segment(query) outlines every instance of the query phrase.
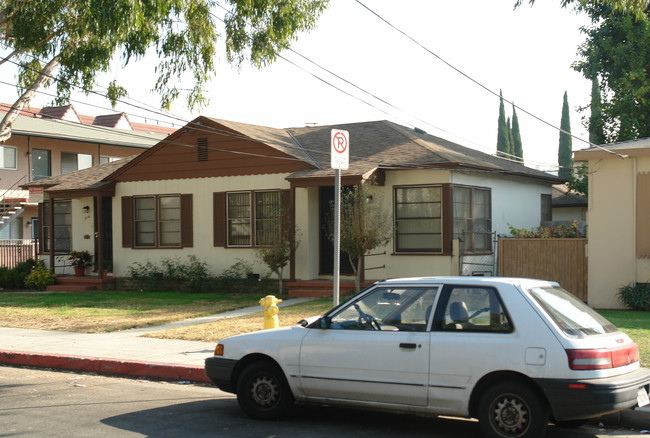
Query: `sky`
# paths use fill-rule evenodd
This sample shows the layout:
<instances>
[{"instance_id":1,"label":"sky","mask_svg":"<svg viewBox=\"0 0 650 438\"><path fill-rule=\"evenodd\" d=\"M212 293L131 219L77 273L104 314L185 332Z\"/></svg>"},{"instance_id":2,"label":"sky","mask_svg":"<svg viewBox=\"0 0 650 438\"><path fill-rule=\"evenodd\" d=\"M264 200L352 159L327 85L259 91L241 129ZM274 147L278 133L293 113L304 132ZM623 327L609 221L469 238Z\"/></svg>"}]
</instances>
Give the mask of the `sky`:
<instances>
[{"instance_id":1,"label":"sky","mask_svg":"<svg viewBox=\"0 0 650 438\"><path fill-rule=\"evenodd\" d=\"M173 105L171 113L177 126L200 115L278 128L299 127L307 124L332 125L375 120L389 120L410 127L417 127L429 133L490 154L496 153L499 89L505 98L516 103L526 165L551 170L556 169L559 132L548 123L559 128L564 91L568 92L572 133L583 140L589 138L581 120L589 111L578 113L578 107L589 105L591 85L570 66L579 59L576 49L586 40L579 27L589 24L587 17L559 7L559 0L540 0L513 11L514 0L399 0L362 0L367 7L410 37L404 36L354 0L331 0L331 4L318 21L316 29L300 35L292 47L295 52L282 52L284 58L260 71L247 65L231 66L226 61L225 50L221 50L214 77L206 89L211 104L202 110L191 112L184 108L182 99ZM150 123L165 119L159 110L159 99L153 92L155 59L146 58L124 69L117 59L110 73L100 76L97 83L104 86L114 79L128 90L130 105L119 103L115 110L126 112L133 121L142 122L141 115ZM107 100L76 94L71 101L79 113L98 115L112 112ZM0 102L14 102L17 96L15 88L0 84ZM39 94L32 106L47 106L53 98ZM2 65L0 75L6 81L13 77L9 67ZM587 144L573 138L573 150L587 148ZM350 138L350 155L354 157L354 138ZM512 116L512 107L506 103L506 114ZM338 78L317 66L337 74ZM545 122L529 116L527 111Z\"/></svg>"}]
</instances>

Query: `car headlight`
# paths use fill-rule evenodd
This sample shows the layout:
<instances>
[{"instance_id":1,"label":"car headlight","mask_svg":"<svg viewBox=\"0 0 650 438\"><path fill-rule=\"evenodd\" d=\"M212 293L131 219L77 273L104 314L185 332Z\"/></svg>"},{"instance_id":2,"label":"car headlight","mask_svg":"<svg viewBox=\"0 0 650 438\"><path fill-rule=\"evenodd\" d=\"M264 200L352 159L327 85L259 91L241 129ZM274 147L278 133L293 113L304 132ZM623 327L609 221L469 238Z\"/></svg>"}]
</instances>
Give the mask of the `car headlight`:
<instances>
[{"instance_id":1,"label":"car headlight","mask_svg":"<svg viewBox=\"0 0 650 438\"><path fill-rule=\"evenodd\" d=\"M215 348L214 353L215 356L223 356L224 354L224 345L218 343Z\"/></svg>"}]
</instances>

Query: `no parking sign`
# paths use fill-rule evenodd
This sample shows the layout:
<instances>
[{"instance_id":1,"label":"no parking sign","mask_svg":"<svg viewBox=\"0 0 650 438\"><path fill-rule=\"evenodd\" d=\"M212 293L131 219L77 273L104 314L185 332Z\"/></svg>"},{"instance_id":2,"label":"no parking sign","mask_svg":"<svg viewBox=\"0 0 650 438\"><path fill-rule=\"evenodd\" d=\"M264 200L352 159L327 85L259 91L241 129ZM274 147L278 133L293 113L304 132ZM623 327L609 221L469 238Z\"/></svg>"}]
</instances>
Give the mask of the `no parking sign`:
<instances>
[{"instance_id":1,"label":"no parking sign","mask_svg":"<svg viewBox=\"0 0 650 438\"><path fill-rule=\"evenodd\" d=\"M349 165L349 134L346 130L331 129L331 168L334 169L347 170Z\"/></svg>"}]
</instances>

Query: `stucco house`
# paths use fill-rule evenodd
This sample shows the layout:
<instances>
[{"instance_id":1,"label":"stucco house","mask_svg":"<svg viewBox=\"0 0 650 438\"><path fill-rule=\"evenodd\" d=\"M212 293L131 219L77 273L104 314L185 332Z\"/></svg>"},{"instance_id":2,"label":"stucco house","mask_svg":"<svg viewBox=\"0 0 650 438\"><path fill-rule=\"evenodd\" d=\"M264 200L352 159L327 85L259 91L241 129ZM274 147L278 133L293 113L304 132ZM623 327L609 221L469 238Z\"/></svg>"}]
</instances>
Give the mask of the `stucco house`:
<instances>
[{"instance_id":1,"label":"stucco house","mask_svg":"<svg viewBox=\"0 0 650 438\"><path fill-rule=\"evenodd\" d=\"M404 276L461 274L459 255L493 255L492 233L507 234L509 224L518 228L540 226L543 210L549 211L553 184L562 182L557 177L438 138L385 120L329 126L277 129L203 117L199 117L139 156L23 185L27 188L43 188L43 226L52 228L69 227L73 249L86 249L111 260L116 276L124 275L133 263L194 255L207 262L215 275L240 260L248 261L261 275L267 270L255 259L254 248L267 242L270 231L281 224L277 213L283 204L290 210L291 229L300 239L286 277L303 280L326 279L333 275L332 246L327 237L326 217L334 196L334 171L330 169L330 138L332 127L350 132L350 167L341 173L343 186L372 180L372 195L367 202L378 203L390 213L394 236L384 248L377 249L365 262L366 280ZM45 232L42 258L57 267L57 232ZM55 213L60 203L69 206L65 217ZM350 274L349 267L342 265L342 274ZM95 234L96 240L83 238Z\"/></svg>"},{"instance_id":2,"label":"stucco house","mask_svg":"<svg viewBox=\"0 0 650 438\"><path fill-rule=\"evenodd\" d=\"M618 288L636 282L645 283L650 282L650 137L638 140L616 143L574 152L574 159L588 162L589 174L589 188L587 220L589 242L588 247L588 275L589 293L588 303L595 308L621 308L622 304L617 299Z\"/></svg>"},{"instance_id":3,"label":"stucco house","mask_svg":"<svg viewBox=\"0 0 650 438\"><path fill-rule=\"evenodd\" d=\"M71 104L62 107L27 108L22 111L13 124L12 135L6 142L0 144L0 231L0 239L30 239L39 236L38 212L37 208L38 196L32 196L32 202L28 202L28 192L19 185L52 176L59 175L137 154L149 148L175 130L174 128L131 122L124 113L106 115L94 117L79 114ZM12 107L7 104L0 104L0 118Z\"/></svg>"}]
</instances>

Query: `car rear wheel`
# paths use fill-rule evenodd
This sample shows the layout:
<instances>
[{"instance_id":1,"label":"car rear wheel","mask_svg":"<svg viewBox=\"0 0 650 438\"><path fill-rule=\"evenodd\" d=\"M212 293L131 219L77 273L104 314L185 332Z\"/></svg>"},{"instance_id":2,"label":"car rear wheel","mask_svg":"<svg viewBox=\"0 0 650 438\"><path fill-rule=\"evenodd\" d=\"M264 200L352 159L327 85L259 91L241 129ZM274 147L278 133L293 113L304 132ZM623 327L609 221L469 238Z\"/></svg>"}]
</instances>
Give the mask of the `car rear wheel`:
<instances>
[{"instance_id":1,"label":"car rear wheel","mask_svg":"<svg viewBox=\"0 0 650 438\"><path fill-rule=\"evenodd\" d=\"M276 419L286 412L293 402L293 398L290 389L282 371L277 365L264 361L250 364L241 373L237 386L237 400L242 410L251 417L265 420Z\"/></svg>"},{"instance_id":2,"label":"car rear wheel","mask_svg":"<svg viewBox=\"0 0 650 438\"><path fill-rule=\"evenodd\" d=\"M514 382L500 382L488 388L479 401L479 409L478 414L479 424L484 436L498 438L526 438L543 436L547 428L549 416L547 407L545 403L530 386L516 381Z\"/></svg>"}]
</instances>

